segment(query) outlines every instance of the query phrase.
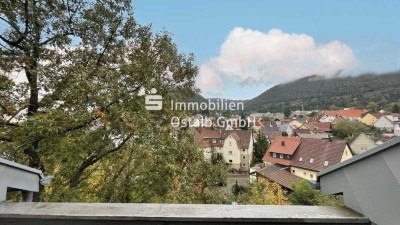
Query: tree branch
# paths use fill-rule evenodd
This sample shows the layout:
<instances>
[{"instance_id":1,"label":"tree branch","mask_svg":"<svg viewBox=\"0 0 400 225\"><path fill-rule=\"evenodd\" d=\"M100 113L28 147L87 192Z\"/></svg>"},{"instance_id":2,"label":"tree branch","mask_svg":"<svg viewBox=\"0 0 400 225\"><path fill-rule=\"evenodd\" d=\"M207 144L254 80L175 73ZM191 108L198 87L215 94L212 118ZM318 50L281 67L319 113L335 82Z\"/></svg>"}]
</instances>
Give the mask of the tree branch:
<instances>
[{"instance_id":1,"label":"tree branch","mask_svg":"<svg viewBox=\"0 0 400 225\"><path fill-rule=\"evenodd\" d=\"M77 187L81 181L81 178L84 171L89 167L105 157L112 153L119 151L126 143L132 136L132 134L129 134L121 143L121 144L114 148L106 151L101 154L97 156L93 154L84 160L74 174L70 180L69 185L72 188Z\"/></svg>"}]
</instances>

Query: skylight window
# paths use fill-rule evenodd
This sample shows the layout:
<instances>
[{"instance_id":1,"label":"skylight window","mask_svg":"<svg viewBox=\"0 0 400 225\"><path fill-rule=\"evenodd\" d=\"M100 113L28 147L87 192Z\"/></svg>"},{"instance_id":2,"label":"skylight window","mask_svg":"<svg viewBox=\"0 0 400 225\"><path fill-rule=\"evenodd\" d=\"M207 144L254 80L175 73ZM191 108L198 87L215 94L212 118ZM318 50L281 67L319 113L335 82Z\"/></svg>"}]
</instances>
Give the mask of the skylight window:
<instances>
[{"instance_id":1,"label":"skylight window","mask_svg":"<svg viewBox=\"0 0 400 225\"><path fill-rule=\"evenodd\" d=\"M299 161L302 162L303 160L302 156L300 159L299 157Z\"/></svg>"},{"instance_id":2,"label":"skylight window","mask_svg":"<svg viewBox=\"0 0 400 225\"><path fill-rule=\"evenodd\" d=\"M314 158L311 158L309 162L312 163L314 162Z\"/></svg>"},{"instance_id":3,"label":"skylight window","mask_svg":"<svg viewBox=\"0 0 400 225\"><path fill-rule=\"evenodd\" d=\"M324 166L328 166L329 165L329 161L325 161L324 164Z\"/></svg>"}]
</instances>

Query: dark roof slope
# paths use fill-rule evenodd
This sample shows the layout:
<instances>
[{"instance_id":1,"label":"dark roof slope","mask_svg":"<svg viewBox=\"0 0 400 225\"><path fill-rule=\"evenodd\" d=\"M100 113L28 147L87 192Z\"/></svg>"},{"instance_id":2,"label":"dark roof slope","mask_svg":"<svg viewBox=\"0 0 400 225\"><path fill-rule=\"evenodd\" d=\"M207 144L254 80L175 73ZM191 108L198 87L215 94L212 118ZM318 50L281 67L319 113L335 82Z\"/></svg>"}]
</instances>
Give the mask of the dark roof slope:
<instances>
[{"instance_id":1,"label":"dark roof slope","mask_svg":"<svg viewBox=\"0 0 400 225\"><path fill-rule=\"evenodd\" d=\"M301 178L290 173L287 169L287 167L282 166L275 164L274 164L261 169L257 171L257 173L264 177L277 183L284 187L292 190L292 185L298 182L305 180L306 179Z\"/></svg>"},{"instance_id":2,"label":"dark roof slope","mask_svg":"<svg viewBox=\"0 0 400 225\"><path fill-rule=\"evenodd\" d=\"M296 151L294 155L290 165L293 166L315 171L320 171L333 165L340 163L343 153L347 144L345 141L341 141L335 140L336 141L331 141L324 139L313 139L303 138L300 145ZM328 165L325 167L325 161L328 161ZM302 160L299 159L302 158Z\"/></svg>"}]
</instances>

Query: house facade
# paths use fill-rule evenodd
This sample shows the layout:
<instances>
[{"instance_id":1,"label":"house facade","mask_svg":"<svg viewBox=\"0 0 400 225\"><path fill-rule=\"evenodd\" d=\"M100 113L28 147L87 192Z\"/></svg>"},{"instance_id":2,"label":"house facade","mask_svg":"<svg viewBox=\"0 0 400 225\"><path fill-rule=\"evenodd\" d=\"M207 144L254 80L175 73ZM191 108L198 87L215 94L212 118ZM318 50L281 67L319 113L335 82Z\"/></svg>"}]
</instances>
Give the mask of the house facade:
<instances>
[{"instance_id":1,"label":"house facade","mask_svg":"<svg viewBox=\"0 0 400 225\"><path fill-rule=\"evenodd\" d=\"M357 155L369 150L377 146L374 141L369 136L362 132L361 134L356 135L351 139L348 142L353 154Z\"/></svg>"},{"instance_id":2,"label":"house facade","mask_svg":"<svg viewBox=\"0 0 400 225\"><path fill-rule=\"evenodd\" d=\"M379 113L367 113L363 118L362 116L361 122L368 126L373 126L375 122L377 122L379 118L381 118L383 114Z\"/></svg>"},{"instance_id":3,"label":"house facade","mask_svg":"<svg viewBox=\"0 0 400 225\"><path fill-rule=\"evenodd\" d=\"M394 122L386 116L383 116L377 120L374 124L374 127L383 131L388 132L393 132L394 126Z\"/></svg>"},{"instance_id":4,"label":"house facade","mask_svg":"<svg viewBox=\"0 0 400 225\"><path fill-rule=\"evenodd\" d=\"M210 159L213 154L221 154L225 162L230 165L230 168L240 171L249 171L252 162L253 156L253 140L252 131L238 130L216 130L202 129L199 134L197 139L199 142L203 152L206 159Z\"/></svg>"}]
</instances>

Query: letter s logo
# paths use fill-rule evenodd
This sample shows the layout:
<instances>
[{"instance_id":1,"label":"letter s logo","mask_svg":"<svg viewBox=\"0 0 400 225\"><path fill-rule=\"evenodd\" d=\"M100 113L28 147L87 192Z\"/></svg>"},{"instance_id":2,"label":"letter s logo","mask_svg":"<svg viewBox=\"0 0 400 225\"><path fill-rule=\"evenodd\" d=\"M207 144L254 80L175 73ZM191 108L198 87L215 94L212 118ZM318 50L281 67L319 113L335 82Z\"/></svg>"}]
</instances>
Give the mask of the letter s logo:
<instances>
[{"instance_id":1,"label":"letter s logo","mask_svg":"<svg viewBox=\"0 0 400 225\"><path fill-rule=\"evenodd\" d=\"M157 91L154 87L152 90L151 88L151 95L146 95L145 100L145 109L150 110L162 110L162 96L160 95L154 95L158 92Z\"/></svg>"}]
</instances>

